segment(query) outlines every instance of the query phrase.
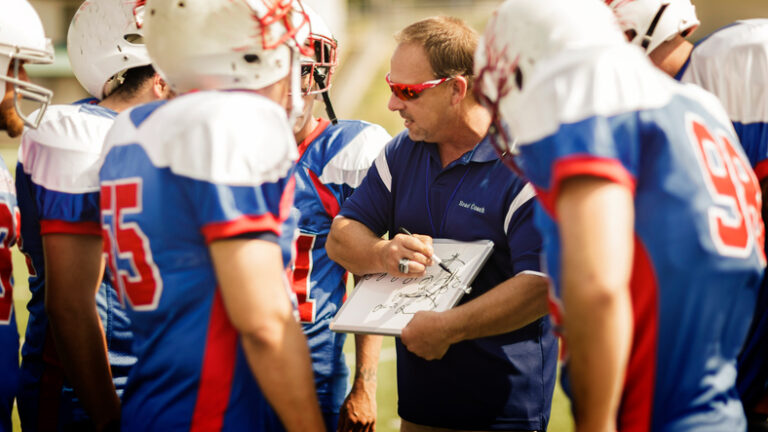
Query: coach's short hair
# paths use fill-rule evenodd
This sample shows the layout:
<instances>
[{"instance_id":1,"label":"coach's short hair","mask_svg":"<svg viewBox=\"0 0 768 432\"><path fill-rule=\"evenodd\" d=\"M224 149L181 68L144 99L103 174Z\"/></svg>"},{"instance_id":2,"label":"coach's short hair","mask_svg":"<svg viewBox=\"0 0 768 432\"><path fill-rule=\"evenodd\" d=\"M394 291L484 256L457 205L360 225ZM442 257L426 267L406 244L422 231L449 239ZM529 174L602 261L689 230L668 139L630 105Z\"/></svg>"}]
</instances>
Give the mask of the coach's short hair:
<instances>
[{"instance_id":1,"label":"coach's short hair","mask_svg":"<svg viewBox=\"0 0 768 432\"><path fill-rule=\"evenodd\" d=\"M395 34L396 43L418 43L425 49L428 60L437 78L446 78L461 75L466 78L471 89L474 79L474 54L478 44L479 34L459 18L443 16L437 16L424 19L412 24Z\"/></svg>"}]
</instances>

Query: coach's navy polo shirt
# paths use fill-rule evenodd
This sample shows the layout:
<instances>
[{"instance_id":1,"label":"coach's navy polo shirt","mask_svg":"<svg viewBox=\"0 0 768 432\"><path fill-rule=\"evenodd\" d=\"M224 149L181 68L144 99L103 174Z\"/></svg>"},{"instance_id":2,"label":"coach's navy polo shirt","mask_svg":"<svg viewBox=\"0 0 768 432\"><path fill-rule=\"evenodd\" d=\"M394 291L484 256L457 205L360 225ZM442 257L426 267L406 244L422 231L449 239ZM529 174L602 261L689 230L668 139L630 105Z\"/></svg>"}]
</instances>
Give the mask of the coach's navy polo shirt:
<instances>
[{"instance_id":1,"label":"coach's navy polo shirt","mask_svg":"<svg viewBox=\"0 0 768 432\"><path fill-rule=\"evenodd\" d=\"M339 215L362 222L378 236L404 227L414 233L465 241L491 239L495 246L492 255L473 283L473 291L461 301L469 301L522 271L538 271L541 239L533 223L533 189L506 168L497 157L487 137L469 152L443 169L436 145L423 142L413 142L405 131L393 139L374 163L361 185L345 203ZM397 338L397 366L400 416L411 422L428 426L478 430L507 429L544 430L548 422L555 377L557 347L548 316L516 331L498 336L477 339L452 345L441 360L427 361L411 354Z\"/></svg>"}]
</instances>

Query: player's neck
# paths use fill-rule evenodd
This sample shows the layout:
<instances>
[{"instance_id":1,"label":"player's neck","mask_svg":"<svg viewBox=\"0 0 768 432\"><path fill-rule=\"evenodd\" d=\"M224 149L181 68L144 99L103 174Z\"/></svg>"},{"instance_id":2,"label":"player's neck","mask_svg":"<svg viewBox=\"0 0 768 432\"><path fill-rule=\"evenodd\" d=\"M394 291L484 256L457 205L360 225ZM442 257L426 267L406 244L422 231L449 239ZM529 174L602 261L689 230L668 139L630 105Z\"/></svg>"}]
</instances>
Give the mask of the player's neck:
<instances>
[{"instance_id":1,"label":"player's neck","mask_svg":"<svg viewBox=\"0 0 768 432\"><path fill-rule=\"evenodd\" d=\"M673 39L663 43L652 52L649 56L655 65L673 78L677 75L690 56L694 45L679 35Z\"/></svg>"},{"instance_id":2,"label":"player's neck","mask_svg":"<svg viewBox=\"0 0 768 432\"><path fill-rule=\"evenodd\" d=\"M112 110L118 113L138 105L151 102L158 99L154 95L151 88L143 88L135 93L127 97L121 94L114 94L109 96L100 102L98 105Z\"/></svg>"},{"instance_id":3,"label":"player's neck","mask_svg":"<svg viewBox=\"0 0 768 432\"><path fill-rule=\"evenodd\" d=\"M313 116L312 117L310 112L310 118L306 122L303 127L294 134L295 140L298 146L302 143L306 137L310 135L319 124L319 120Z\"/></svg>"}]
</instances>

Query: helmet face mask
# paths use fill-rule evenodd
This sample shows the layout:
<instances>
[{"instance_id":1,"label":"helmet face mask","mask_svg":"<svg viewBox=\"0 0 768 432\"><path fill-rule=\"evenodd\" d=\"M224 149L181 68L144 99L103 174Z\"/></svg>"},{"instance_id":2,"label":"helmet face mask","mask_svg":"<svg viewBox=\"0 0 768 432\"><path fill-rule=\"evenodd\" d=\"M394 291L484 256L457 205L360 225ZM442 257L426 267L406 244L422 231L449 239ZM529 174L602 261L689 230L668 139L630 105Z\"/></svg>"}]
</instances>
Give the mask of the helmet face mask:
<instances>
[{"instance_id":1,"label":"helmet face mask","mask_svg":"<svg viewBox=\"0 0 768 432\"><path fill-rule=\"evenodd\" d=\"M50 40L45 37L42 25L36 12L26 0L4 0L3 9L4 14L0 18L0 84L5 95L6 85L11 84L13 91L13 105L17 115L29 127L36 128L39 124L47 107L50 103L53 95L52 91L44 87L32 83L26 80L26 75L23 70L23 64L48 64L53 62L53 50ZM22 111L20 105L20 99L31 101L38 106L37 113L33 118Z\"/></svg>"},{"instance_id":2,"label":"helmet face mask","mask_svg":"<svg viewBox=\"0 0 768 432\"><path fill-rule=\"evenodd\" d=\"M506 50L499 50L495 42L495 35L487 32L480 41L476 54L475 65L476 84L474 88L475 98L491 113L491 123L488 131L492 144L502 161L520 176L521 172L514 161L514 157L518 152L515 142L511 136L500 111L501 100L506 97L511 97L510 93L522 91L522 72L518 67L519 56L513 60L508 59ZM495 24L496 14L487 25L490 29Z\"/></svg>"},{"instance_id":3,"label":"helmet face mask","mask_svg":"<svg viewBox=\"0 0 768 432\"><path fill-rule=\"evenodd\" d=\"M640 46L648 54L652 52L663 43L672 39L678 35L685 37L692 33L700 23L696 15L695 8L690 0L605 0L606 4L613 10L621 27L625 32L630 43Z\"/></svg>"},{"instance_id":4,"label":"helmet face mask","mask_svg":"<svg viewBox=\"0 0 768 432\"><path fill-rule=\"evenodd\" d=\"M526 92L542 84L547 68L546 64L563 52L611 46L625 46L626 42L611 11L603 4L590 0L550 0L543 2L536 0L506 0L496 11L489 21L476 51L474 63L476 82L474 90L478 101L490 111L492 121L489 130L493 144L503 161L520 175L520 171L515 164L514 157L519 151L515 135L515 119L518 113L525 109L523 102Z\"/></svg>"},{"instance_id":5,"label":"helmet face mask","mask_svg":"<svg viewBox=\"0 0 768 432\"><path fill-rule=\"evenodd\" d=\"M313 26L307 45L313 49L313 57L302 56L301 64L302 72L302 77L310 76L308 84L302 86L302 93L305 95L317 94L328 91L331 86L331 78L338 63L337 56L337 41L331 36L315 33L315 28Z\"/></svg>"}]
</instances>

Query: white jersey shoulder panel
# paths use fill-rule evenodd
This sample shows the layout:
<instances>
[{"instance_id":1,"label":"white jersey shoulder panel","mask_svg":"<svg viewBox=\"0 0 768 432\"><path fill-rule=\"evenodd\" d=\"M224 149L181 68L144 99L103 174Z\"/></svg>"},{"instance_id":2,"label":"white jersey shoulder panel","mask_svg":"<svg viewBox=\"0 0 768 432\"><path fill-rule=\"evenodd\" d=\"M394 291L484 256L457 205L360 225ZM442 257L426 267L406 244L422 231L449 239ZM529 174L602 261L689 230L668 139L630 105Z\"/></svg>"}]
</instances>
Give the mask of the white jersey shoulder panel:
<instances>
[{"instance_id":1,"label":"white jersey shoulder panel","mask_svg":"<svg viewBox=\"0 0 768 432\"><path fill-rule=\"evenodd\" d=\"M275 181L283 177L291 168L298 155L295 141L284 110L273 102L261 96L243 92L212 92L188 93L160 107L136 128L129 117L130 113L122 114L107 140L109 146L133 144L139 144L157 168L168 167L176 174L198 180L234 186L248 186Z\"/></svg>"},{"instance_id":2,"label":"white jersey shoulder panel","mask_svg":"<svg viewBox=\"0 0 768 432\"><path fill-rule=\"evenodd\" d=\"M687 68L684 72L681 81L696 84L713 93L720 99L732 121L744 123L768 122L768 19L751 19L737 22L712 34L694 48Z\"/></svg>"},{"instance_id":3,"label":"white jersey shoulder panel","mask_svg":"<svg viewBox=\"0 0 768 432\"><path fill-rule=\"evenodd\" d=\"M78 105L54 105L47 108L42 122L37 129L24 129L18 156L26 174L30 175L34 183L51 190L67 193L85 193L98 191L99 187L98 177L99 161L104 144L104 138L115 120L111 116L100 113L98 107L85 107Z\"/></svg>"},{"instance_id":4,"label":"white jersey shoulder panel","mask_svg":"<svg viewBox=\"0 0 768 432\"><path fill-rule=\"evenodd\" d=\"M345 184L353 188L358 188L376 158L382 151L384 147L392 138L385 129L378 125L365 123L363 129L338 153L326 164L320 177L320 182L328 184Z\"/></svg>"},{"instance_id":5,"label":"white jersey shoulder panel","mask_svg":"<svg viewBox=\"0 0 768 432\"><path fill-rule=\"evenodd\" d=\"M535 75L524 87L522 94L509 106L505 107L505 117L509 122L510 130L520 144L535 142L556 132L561 124L575 123L595 116L611 116L637 110L658 108L668 103L671 99L676 82L654 67L640 50L628 44L621 45L568 51L542 62L534 69Z\"/></svg>"}]
</instances>

